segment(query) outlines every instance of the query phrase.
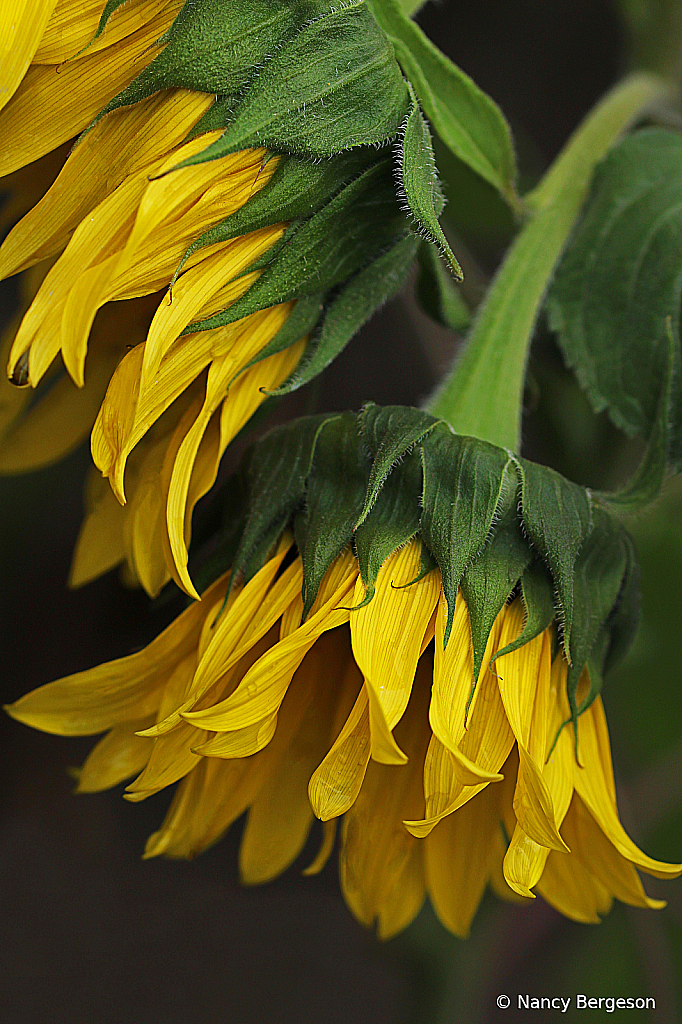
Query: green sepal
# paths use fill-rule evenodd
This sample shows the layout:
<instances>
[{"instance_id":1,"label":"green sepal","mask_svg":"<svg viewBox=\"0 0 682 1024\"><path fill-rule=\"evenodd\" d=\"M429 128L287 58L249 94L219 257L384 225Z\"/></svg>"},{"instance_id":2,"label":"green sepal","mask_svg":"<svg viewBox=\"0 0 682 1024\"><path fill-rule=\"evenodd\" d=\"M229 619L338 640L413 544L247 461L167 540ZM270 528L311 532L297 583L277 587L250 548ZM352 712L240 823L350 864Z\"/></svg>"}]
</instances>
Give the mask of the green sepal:
<instances>
[{"instance_id":1,"label":"green sepal","mask_svg":"<svg viewBox=\"0 0 682 1024\"><path fill-rule=\"evenodd\" d=\"M575 726L578 716L586 707L585 702L578 708L576 694L580 676L593 651L597 637L606 626L621 592L628 561L628 552L623 540L623 532L613 518L597 505L593 510L594 522L592 530L585 540L575 564L574 581L574 609L572 639L572 662L569 666L567 677L567 693L572 720Z\"/></svg>"},{"instance_id":2,"label":"green sepal","mask_svg":"<svg viewBox=\"0 0 682 1024\"><path fill-rule=\"evenodd\" d=\"M678 380L681 369L679 322L682 287L682 140L679 133L652 127L634 133L615 146L598 169L591 198L584 217L560 265L548 299L551 326L558 332L559 342L569 365L573 367L596 412L606 409L616 425L630 435L649 437L658 413L659 399L668 368L670 335L673 339L675 374ZM682 390L674 388L670 411L670 459L676 470L682 468Z\"/></svg>"},{"instance_id":3,"label":"green sepal","mask_svg":"<svg viewBox=\"0 0 682 1024\"><path fill-rule=\"evenodd\" d=\"M391 474L385 482L372 509L355 531L355 547L362 580L366 587L366 595L359 608L369 603L374 595L376 581L379 570L387 558L397 549L409 541L419 531L420 517L419 497L422 487L422 472L421 461L417 452L412 452L405 457L397 472Z\"/></svg>"},{"instance_id":4,"label":"green sepal","mask_svg":"<svg viewBox=\"0 0 682 1024\"><path fill-rule=\"evenodd\" d=\"M572 660L570 644L574 611L574 584L575 566L578 554L592 528L592 501L589 492L550 469L522 459L517 461L522 478L522 514L524 527L530 539L549 567L557 589L564 648L569 665Z\"/></svg>"},{"instance_id":5,"label":"green sepal","mask_svg":"<svg viewBox=\"0 0 682 1024\"><path fill-rule=\"evenodd\" d=\"M356 414L344 413L326 419L317 436L314 453L314 466L308 481L305 510L296 519L295 534L303 565L304 621L313 604L325 573L335 558L352 539L354 524L361 508L367 481L367 463L358 433Z\"/></svg>"},{"instance_id":6,"label":"green sepal","mask_svg":"<svg viewBox=\"0 0 682 1024\"><path fill-rule=\"evenodd\" d=\"M365 0L351 0L342 6L316 3L315 16L277 49L272 48L244 91L223 136L201 153L178 165L198 163L254 146L264 146L276 151L318 157L328 157L352 147L383 144L393 137L404 119L408 104L407 89L391 45L368 10ZM207 89L202 91L231 92L231 88ZM252 66L262 63L252 59Z\"/></svg>"},{"instance_id":7,"label":"green sepal","mask_svg":"<svg viewBox=\"0 0 682 1024\"><path fill-rule=\"evenodd\" d=\"M517 510L517 494L518 478L514 467L510 463L505 472L503 506L498 512L499 517L493 527L492 535L479 553L465 569L461 581L461 591L469 612L474 658L473 688L477 683L487 643L495 620L533 557L528 544L522 533Z\"/></svg>"},{"instance_id":8,"label":"green sepal","mask_svg":"<svg viewBox=\"0 0 682 1024\"><path fill-rule=\"evenodd\" d=\"M262 349L249 361L245 364L230 382L229 388L235 379L252 366L289 347L313 331L323 311L323 296L321 292L316 295L304 296L297 301L287 320L266 346ZM277 398L278 396L270 394L269 399Z\"/></svg>"},{"instance_id":9,"label":"green sepal","mask_svg":"<svg viewBox=\"0 0 682 1024\"><path fill-rule=\"evenodd\" d=\"M91 41L88 45L89 46L99 38L104 30L108 21L115 11L124 4L127 0L107 0L99 20L96 31Z\"/></svg>"},{"instance_id":10,"label":"green sepal","mask_svg":"<svg viewBox=\"0 0 682 1024\"><path fill-rule=\"evenodd\" d=\"M314 215L290 234L287 243L279 248L258 279L245 294L227 309L208 318L190 324L183 333L188 334L223 326L256 312L300 296L326 290L345 281L405 229L404 219L397 206L390 183L390 161L384 158L358 176Z\"/></svg>"},{"instance_id":11,"label":"green sepal","mask_svg":"<svg viewBox=\"0 0 682 1024\"><path fill-rule=\"evenodd\" d=\"M461 280L463 276L460 265L450 247L437 219L443 207L443 200L438 181L430 132L410 85L410 92L413 103L404 125L400 145L396 150L399 157L399 192L417 223L419 232L423 237L436 246L449 265L456 279Z\"/></svg>"},{"instance_id":12,"label":"green sepal","mask_svg":"<svg viewBox=\"0 0 682 1024\"><path fill-rule=\"evenodd\" d=\"M223 96L234 96L242 90L253 76L254 69L296 32L317 6L314 2L279 3L274 0L248 0L247 4L229 0L193 0L184 5L167 35L168 42L160 54L124 89L105 106L92 124L114 109L136 103L163 89L182 88Z\"/></svg>"},{"instance_id":13,"label":"green sepal","mask_svg":"<svg viewBox=\"0 0 682 1024\"><path fill-rule=\"evenodd\" d=\"M361 411L359 418L360 431L365 445L373 461L361 516L356 525L357 530L368 516L393 467L417 444L434 429L439 420L428 414L414 408L402 406L380 406L369 402Z\"/></svg>"},{"instance_id":14,"label":"green sepal","mask_svg":"<svg viewBox=\"0 0 682 1024\"><path fill-rule=\"evenodd\" d=\"M370 0L370 6L377 20L394 45L397 59L411 83L434 130L454 155L497 189L514 206L518 206L514 185L516 174L514 151L510 130L499 107L459 68L448 59L402 11L398 0Z\"/></svg>"},{"instance_id":15,"label":"green sepal","mask_svg":"<svg viewBox=\"0 0 682 1024\"><path fill-rule=\"evenodd\" d=\"M521 595L525 610L525 622L522 631L516 640L496 652L491 660L491 664L498 658L524 646L547 629L555 618L552 581L545 565L540 558L534 558L524 570L521 582Z\"/></svg>"},{"instance_id":16,"label":"green sepal","mask_svg":"<svg viewBox=\"0 0 682 1024\"><path fill-rule=\"evenodd\" d=\"M278 395L291 393L306 384L325 369L350 341L361 327L384 302L390 300L399 290L414 260L418 243L417 237L410 232L358 273L330 300L318 330L313 336L299 364L288 380L271 394Z\"/></svg>"},{"instance_id":17,"label":"green sepal","mask_svg":"<svg viewBox=\"0 0 682 1024\"><path fill-rule=\"evenodd\" d=\"M604 673L607 673L620 662L632 645L640 622L641 612L640 570L633 542L630 536L624 530L621 535L626 554L627 562L621 590L609 621L609 634L610 640L604 663Z\"/></svg>"},{"instance_id":18,"label":"green sepal","mask_svg":"<svg viewBox=\"0 0 682 1024\"><path fill-rule=\"evenodd\" d=\"M257 443L251 456L249 470L250 511L234 562L229 587L240 572L247 578L254 573L262 551L269 549L276 538L284 529L298 507L303 503L318 433L326 418L323 414L299 419L274 429Z\"/></svg>"},{"instance_id":19,"label":"green sepal","mask_svg":"<svg viewBox=\"0 0 682 1024\"><path fill-rule=\"evenodd\" d=\"M509 456L504 450L477 439L453 434L445 424L439 423L422 442L424 480L421 528L423 539L436 559L441 572L444 593L448 604L448 617L444 639L447 645L454 617L457 590L466 567L480 551L489 533L497 512Z\"/></svg>"},{"instance_id":20,"label":"green sepal","mask_svg":"<svg viewBox=\"0 0 682 1024\"><path fill-rule=\"evenodd\" d=\"M190 256L203 246L223 242L278 223L307 219L319 211L342 187L350 182L378 158L371 150L355 150L318 163L292 156L283 160L268 183L242 206L219 224L209 229L192 244L185 254L176 275Z\"/></svg>"},{"instance_id":21,"label":"green sepal","mask_svg":"<svg viewBox=\"0 0 682 1024\"><path fill-rule=\"evenodd\" d=\"M454 284L451 274L447 271L433 246L424 241L419 248L418 255L419 271L416 284L416 298L421 309L436 322L445 327L460 332L466 331L471 321L471 315Z\"/></svg>"}]
</instances>

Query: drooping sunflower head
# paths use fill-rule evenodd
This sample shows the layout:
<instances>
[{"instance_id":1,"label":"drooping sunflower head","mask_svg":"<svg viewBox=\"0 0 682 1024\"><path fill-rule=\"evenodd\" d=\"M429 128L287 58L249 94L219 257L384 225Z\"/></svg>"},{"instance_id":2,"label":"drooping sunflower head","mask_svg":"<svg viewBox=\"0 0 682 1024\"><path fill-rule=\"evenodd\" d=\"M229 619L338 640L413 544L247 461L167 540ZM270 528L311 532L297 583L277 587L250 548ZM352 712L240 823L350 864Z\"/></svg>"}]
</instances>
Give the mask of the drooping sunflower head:
<instances>
[{"instance_id":1,"label":"drooping sunflower head","mask_svg":"<svg viewBox=\"0 0 682 1024\"><path fill-rule=\"evenodd\" d=\"M270 391L293 391L323 370L372 312L399 288L416 254L419 230L458 267L436 220L442 204L435 177L430 137L410 86L403 77L391 44L362 0L341 6L322 2L165 3L149 0L78 5L62 0L28 6L16 25L0 27L8 39L17 29L17 63L7 63L6 104L0 112L1 170L18 197L12 214L24 213L0 248L0 278L35 268L19 325L6 340L9 379L18 386L36 385L62 361L73 382L92 396L87 403L66 390L45 416L61 440L49 448L54 458L92 429L92 459L120 503L135 502L137 513L114 511L102 494L96 506L116 530L130 573L155 594L169 575L196 597L186 566L192 509L214 482L224 449ZM21 404L8 399L4 435L12 467L33 464L25 452ZM89 579L110 563L110 554L81 541L72 578ZM157 539L143 558L131 539L139 531L143 505L146 532ZM124 315L111 318L111 303L123 303ZM70 153L54 150L78 136Z\"/></svg>"},{"instance_id":2,"label":"drooping sunflower head","mask_svg":"<svg viewBox=\"0 0 682 1024\"><path fill-rule=\"evenodd\" d=\"M142 652L45 686L17 702L9 712L25 723L55 733L84 734L109 730L82 767L80 790L102 789L136 775L126 794L135 802L179 780L177 792L162 828L149 839L146 855L191 856L214 842L248 809L239 862L245 882L267 881L286 868L302 850L315 815L324 823L322 848L309 870L318 870L333 848L335 821L344 814L339 870L345 898L358 918L390 936L410 922L428 895L446 927L465 935L486 885L510 900L539 894L572 919L596 922L614 898L639 906L660 906L645 895L636 868L664 878L679 874L682 867L655 861L637 848L619 823L605 719L599 693L602 676L633 632L636 616L636 567L629 538L596 498L553 473L472 438L455 436L442 422L413 410L367 406L359 416L312 417L277 429L257 443L247 464L245 505L238 500L216 556L226 568L191 607Z\"/></svg>"}]
</instances>

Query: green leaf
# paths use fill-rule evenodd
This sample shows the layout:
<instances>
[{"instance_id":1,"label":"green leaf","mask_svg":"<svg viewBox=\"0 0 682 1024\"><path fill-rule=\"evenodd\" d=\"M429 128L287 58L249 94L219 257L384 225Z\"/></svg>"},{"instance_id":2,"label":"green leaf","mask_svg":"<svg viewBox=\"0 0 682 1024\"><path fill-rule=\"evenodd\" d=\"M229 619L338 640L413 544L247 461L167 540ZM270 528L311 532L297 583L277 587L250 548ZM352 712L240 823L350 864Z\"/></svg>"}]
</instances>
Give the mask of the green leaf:
<instances>
[{"instance_id":1,"label":"green leaf","mask_svg":"<svg viewBox=\"0 0 682 1024\"><path fill-rule=\"evenodd\" d=\"M632 480L621 490L615 493L601 492L598 497L616 512L634 512L650 504L659 496L665 477L670 445L670 412L673 400L673 385L675 362L674 342L670 322L668 328L668 354L667 371L659 398L656 418L652 428L646 452Z\"/></svg>"},{"instance_id":2,"label":"green leaf","mask_svg":"<svg viewBox=\"0 0 682 1024\"><path fill-rule=\"evenodd\" d=\"M421 507L422 475L421 458L413 451L386 481L371 511L355 532L355 546L362 580L366 587L366 596L360 607L369 602L373 597L378 573L385 560L398 548L414 537L419 528Z\"/></svg>"},{"instance_id":3,"label":"green leaf","mask_svg":"<svg viewBox=\"0 0 682 1024\"><path fill-rule=\"evenodd\" d=\"M586 215L557 273L549 300L551 321L564 353L597 411L607 409L615 424L631 435L649 436L659 416L659 400L668 373L670 329L674 344L674 375L678 380L681 369L679 323L682 288L682 138L677 134L657 128L637 132L614 148L599 170ZM682 389L675 388L670 413L671 460L677 468L682 467Z\"/></svg>"},{"instance_id":4,"label":"green leaf","mask_svg":"<svg viewBox=\"0 0 682 1024\"><path fill-rule=\"evenodd\" d=\"M168 34L168 42L163 50L132 83L113 98L98 116L96 121L112 110L135 103L163 89L179 87L223 96L235 96L252 77L254 69L298 30L318 5L304 2L282 4L274 0L193 0L184 5Z\"/></svg>"},{"instance_id":5,"label":"green leaf","mask_svg":"<svg viewBox=\"0 0 682 1024\"><path fill-rule=\"evenodd\" d=\"M318 331L313 337L298 366L287 381L272 394L283 395L296 390L306 384L325 369L343 349L360 328L383 303L390 300L399 290L414 260L418 243L416 236L410 233L355 275L329 303Z\"/></svg>"},{"instance_id":6,"label":"green leaf","mask_svg":"<svg viewBox=\"0 0 682 1024\"><path fill-rule=\"evenodd\" d=\"M628 549L623 540L623 532L614 519L597 505L593 510L594 524L592 530L585 540L575 565L574 584L574 611L571 638L572 663L568 666L567 691L574 726L579 714L588 707L598 692L595 679L591 679L591 691L578 709L576 701L577 687L582 670L593 653L596 641L615 607L622 588L628 562ZM609 640L607 632L604 642L604 650L594 663L603 663Z\"/></svg>"},{"instance_id":7,"label":"green leaf","mask_svg":"<svg viewBox=\"0 0 682 1024\"><path fill-rule=\"evenodd\" d=\"M399 152L399 194L405 201L416 221L421 235L438 248L441 254L447 261L456 279L461 280L463 275L459 264L447 241L438 221L438 216L443 207L443 198L439 188L431 139L429 130L410 85L410 93L413 99L413 105L404 126Z\"/></svg>"},{"instance_id":8,"label":"green leaf","mask_svg":"<svg viewBox=\"0 0 682 1024\"><path fill-rule=\"evenodd\" d=\"M516 640L498 651L491 660L491 664L496 659L520 648L542 633L549 627L555 616L552 581L543 562L535 557L524 571L521 582L521 594L526 614L523 630Z\"/></svg>"},{"instance_id":9,"label":"green leaf","mask_svg":"<svg viewBox=\"0 0 682 1024\"><path fill-rule=\"evenodd\" d=\"M306 508L297 518L295 528L296 539L303 562L304 620L316 597L324 574L345 545L350 543L365 491L369 466L362 450L355 414L345 413L326 420L316 438L313 469L308 482Z\"/></svg>"},{"instance_id":10,"label":"green leaf","mask_svg":"<svg viewBox=\"0 0 682 1024\"><path fill-rule=\"evenodd\" d=\"M516 173L513 147L510 130L499 108L469 77L448 59L402 11L399 0L371 0L371 8L377 20L394 45L397 59L411 83L434 130L453 153L503 194L512 205L518 205L514 189Z\"/></svg>"},{"instance_id":11,"label":"green leaf","mask_svg":"<svg viewBox=\"0 0 682 1024\"><path fill-rule=\"evenodd\" d=\"M230 580L230 586L238 573L243 572L248 577L258 570L254 567L254 552L268 549L287 524L296 510L303 502L318 434L327 417L321 415L301 418L274 429L257 443L252 453L249 468L249 488L251 499L249 514L235 559Z\"/></svg>"},{"instance_id":12,"label":"green leaf","mask_svg":"<svg viewBox=\"0 0 682 1024\"><path fill-rule=\"evenodd\" d=\"M457 590L466 567L481 550L491 529L497 511L509 457L505 451L482 441L453 434L445 424L439 424L422 442L424 482L421 528L422 537L439 564L448 608L448 619L445 632L445 644L448 640L453 622Z\"/></svg>"},{"instance_id":13,"label":"green leaf","mask_svg":"<svg viewBox=\"0 0 682 1024\"><path fill-rule=\"evenodd\" d=\"M365 0L349 0L343 5L317 4L314 17L276 50L271 49L241 97L223 136L200 154L179 166L215 158L238 150L261 145L276 151L320 157L327 157L356 146L383 144L394 136L405 116L408 105L407 89L391 45L368 10Z\"/></svg>"},{"instance_id":14,"label":"green leaf","mask_svg":"<svg viewBox=\"0 0 682 1024\"><path fill-rule=\"evenodd\" d=\"M377 160L376 154L368 150L355 150L317 164L297 157L283 159L269 183L250 198L247 202L219 224L209 229L192 244L185 254L175 277L189 257L200 248L244 235L264 227L287 221L307 220L316 213L346 185Z\"/></svg>"},{"instance_id":15,"label":"green leaf","mask_svg":"<svg viewBox=\"0 0 682 1024\"><path fill-rule=\"evenodd\" d=\"M425 242L420 245L418 254L419 270L416 286L416 298L423 311L435 321L445 327L457 331L464 331L470 324L471 316L458 291L454 286L452 278L439 258L433 246Z\"/></svg>"},{"instance_id":16,"label":"green leaf","mask_svg":"<svg viewBox=\"0 0 682 1024\"><path fill-rule=\"evenodd\" d=\"M361 412L359 420L363 440L373 460L362 513L356 526L356 530L369 514L393 467L417 444L434 429L438 421L433 417L416 409L403 406L389 406L381 407L369 402Z\"/></svg>"},{"instance_id":17,"label":"green leaf","mask_svg":"<svg viewBox=\"0 0 682 1024\"><path fill-rule=\"evenodd\" d=\"M499 518L493 527L492 535L480 552L465 569L461 581L461 590L469 612L474 654L474 688L477 683L489 635L496 618L533 557L527 541L523 536L517 510L517 491L518 479L514 466L510 463L505 472L505 479L503 483L504 505Z\"/></svg>"},{"instance_id":18,"label":"green leaf","mask_svg":"<svg viewBox=\"0 0 682 1024\"><path fill-rule=\"evenodd\" d=\"M208 318L189 325L183 333L188 334L229 324L255 312L301 296L316 293L342 283L405 230L404 217L397 206L390 181L390 160L383 159L369 168L347 185L312 217L290 232L285 244L279 247L261 275L245 294L227 309Z\"/></svg>"},{"instance_id":19,"label":"green leaf","mask_svg":"<svg viewBox=\"0 0 682 1024\"><path fill-rule=\"evenodd\" d=\"M522 513L524 528L540 554L550 568L558 593L564 647L569 665L572 659L570 645L574 608L574 583L575 567L578 554L592 528L592 502L588 491L567 480L551 469L520 459L519 464L522 475Z\"/></svg>"}]
</instances>

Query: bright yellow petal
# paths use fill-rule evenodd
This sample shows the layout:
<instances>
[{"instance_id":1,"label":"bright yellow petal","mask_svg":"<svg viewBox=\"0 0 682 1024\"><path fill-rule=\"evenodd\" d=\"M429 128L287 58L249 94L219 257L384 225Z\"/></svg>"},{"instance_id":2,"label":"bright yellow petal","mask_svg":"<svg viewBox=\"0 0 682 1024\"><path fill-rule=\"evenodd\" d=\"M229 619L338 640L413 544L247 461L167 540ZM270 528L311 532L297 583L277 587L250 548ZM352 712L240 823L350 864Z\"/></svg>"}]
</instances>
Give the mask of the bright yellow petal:
<instances>
[{"instance_id":1,"label":"bright yellow petal","mask_svg":"<svg viewBox=\"0 0 682 1024\"><path fill-rule=\"evenodd\" d=\"M152 745L150 740L138 737L135 733L138 728L144 728L148 723L148 718L117 725L99 741L90 754L78 774L77 793L90 793L108 789L117 785L140 772L148 760Z\"/></svg>"},{"instance_id":2,"label":"bright yellow petal","mask_svg":"<svg viewBox=\"0 0 682 1024\"><path fill-rule=\"evenodd\" d=\"M132 4L124 4L113 13L99 38L92 43L103 8L102 0L59 0L33 58L33 63L58 64L72 57L89 44L88 53L96 52L121 40L143 26L160 12L169 0L140 0Z\"/></svg>"},{"instance_id":3,"label":"bright yellow petal","mask_svg":"<svg viewBox=\"0 0 682 1024\"><path fill-rule=\"evenodd\" d=\"M328 570L327 577L332 576L339 581L329 596L326 591L333 588L321 586L321 596L328 598L317 610L313 607L311 615L298 629L276 644L252 666L233 693L225 700L204 711L184 712L183 717L200 727L219 732L233 731L254 724L276 712L284 697L292 677L307 653L323 632L337 627L348 621L349 613L347 603L358 572L357 564L349 552L344 552Z\"/></svg>"},{"instance_id":4,"label":"bright yellow petal","mask_svg":"<svg viewBox=\"0 0 682 1024\"><path fill-rule=\"evenodd\" d=\"M561 727L569 716L566 688L567 663L561 654L554 659L549 681L543 673L539 681L533 712L530 741L530 753L536 761L548 756L542 773L550 794L558 827L562 824L569 807L573 793L573 749L569 732ZM512 839L504 859L504 877L508 885L517 893L526 897L534 895L529 891L540 879L549 853L548 848L535 842L517 822L514 826Z\"/></svg>"},{"instance_id":5,"label":"bright yellow petal","mask_svg":"<svg viewBox=\"0 0 682 1024\"><path fill-rule=\"evenodd\" d=\"M593 704L578 720L579 751L582 766L575 763L574 772L575 789L605 835L620 854L639 868L652 875L663 878L676 877L682 873L682 865L670 864L652 859L639 850L624 830L619 819L615 800L608 731L601 698L597 697Z\"/></svg>"},{"instance_id":6,"label":"bright yellow petal","mask_svg":"<svg viewBox=\"0 0 682 1024\"><path fill-rule=\"evenodd\" d=\"M314 814L324 822L345 813L353 804L360 790L370 758L369 706L366 688L362 686L349 715L333 745L311 777L308 788L309 798ZM357 687L362 684L362 678L353 660L346 667L342 685L343 689L357 692Z\"/></svg>"},{"instance_id":7,"label":"bright yellow petal","mask_svg":"<svg viewBox=\"0 0 682 1024\"><path fill-rule=\"evenodd\" d=\"M45 28L56 4L57 0L3 0L0 10L0 109L6 106L21 82L38 47Z\"/></svg>"},{"instance_id":8,"label":"bright yellow petal","mask_svg":"<svg viewBox=\"0 0 682 1024\"><path fill-rule=\"evenodd\" d=\"M506 714L518 745L520 761L519 775L514 800L514 810L519 823L527 835L540 845L557 850L568 850L559 834L551 795L542 775L546 745L547 711L542 712L535 719L535 740L533 740L533 713L539 691L545 709L551 674L551 638L549 632L544 633L515 651L498 658L495 664L499 689ZM517 638L522 629L525 614L522 602L518 598L507 610L500 635L500 647L504 647ZM531 753L530 746L532 741L534 748Z\"/></svg>"},{"instance_id":9,"label":"bright yellow petal","mask_svg":"<svg viewBox=\"0 0 682 1024\"><path fill-rule=\"evenodd\" d=\"M211 104L212 97L186 90L178 89L164 91L130 107L114 111L101 120L73 149L54 183L44 195L42 190L24 218L14 227L0 248L0 277L9 276L61 251L80 222L129 176L154 164L184 137Z\"/></svg>"},{"instance_id":10,"label":"bright yellow petal","mask_svg":"<svg viewBox=\"0 0 682 1024\"><path fill-rule=\"evenodd\" d=\"M107 102L135 78L160 50L156 43L172 23L183 5L183 0L173 0L143 27L115 45L70 61L57 68L50 65L36 65L28 69L19 88L0 114L0 177L31 162L75 136L87 126Z\"/></svg>"},{"instance_id":11,"label":"bright yellow petal","mask_svg":"<svg viewBox=\"0 0 682 1024\"><path fill-rule=\"evenodd\" d=\"M351 637L355 659L365 679L369 698L372 757L383 764L404 764L405 755L397 746L391 732L407 708L423 639L440 594L440 574L434 571L418 582L408 586L419 574L421 565L421 544L416 541L412 541L388 557L377 577L375 594L371 602L351 614ZM364 597L364 586L359 578L353 599L353 605L359 605Z\"/></svg>"},{"instance_id":12,"label":"bright yellow petal","mask_svg":"<svg viewBox=\"0 0 682 1024\"><path fill-rule=\"evenodd\" d=\"M212 612L207 615L206 622L210 631L186 700L179 704L156 727L156 735L176 727L182 720L181 715L195 706L208 690L231 670L248 651L252 649L274 624L291 597L300 587L301 573L300 562L294 562L273 585L274 579L291 543L290 538L241 590L233 591L228 605L216 620Z\"/></svg>"},{"instance_id":13,"label":"bright yellow petal","mask_svg":"<svg viewBox=\"0 0 682 1024\"><path fill-rule=\"evenodd\" d=\"M194 603L142 651L50 683L31 692L6 709L12 717L41 730L62 735L87 735L104 731L126 720L143 717L158 710L161 689L178 662L195 648L204 613L201 603ZM209 590L205 596L211 599L226 586L226 577L221 577Z\"/></svg>"},{"instance_id":14,"label":"bright yellow petal","mask_svg":"<svg viewBox=\"0 0 682 1024\"><path fill-rule=\"evenodd\" d=\"M322 841L317 854L308 867L303 870L302 874L306 876L313 876L319 873L325 866L333 851L336 835L336 829L337 823L335 819L322 822Z\"/></svg>"}]
</instances>

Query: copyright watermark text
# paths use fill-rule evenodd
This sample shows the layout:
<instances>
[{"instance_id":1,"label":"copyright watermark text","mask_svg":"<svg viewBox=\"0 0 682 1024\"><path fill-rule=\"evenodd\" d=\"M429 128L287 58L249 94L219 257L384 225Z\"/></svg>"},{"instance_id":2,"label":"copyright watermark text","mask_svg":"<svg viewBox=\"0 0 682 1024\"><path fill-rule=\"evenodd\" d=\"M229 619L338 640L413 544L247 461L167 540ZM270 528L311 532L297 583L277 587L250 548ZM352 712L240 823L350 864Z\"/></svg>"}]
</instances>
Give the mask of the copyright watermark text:
<instances>
[{"instance_id":1,"label":"copyright watermark text","mask_svg":"<svg viewBox=\"0 0 682 1024\"><path fill-rule=\"evenodd\" d=\"M519 993L513 1000L510 996L503 993L496 998L497 1006L501 1009L508 1009L514 1001L519 1010L555 1010L565 1014L572 1005L578 1010L599 1010L610 1013L620 1010L656 1009L656 1003L654 997L642 997L588 996L582 993L578 993L574 996L560 996L550 997Z\"/></svg>"}]
</instances>

